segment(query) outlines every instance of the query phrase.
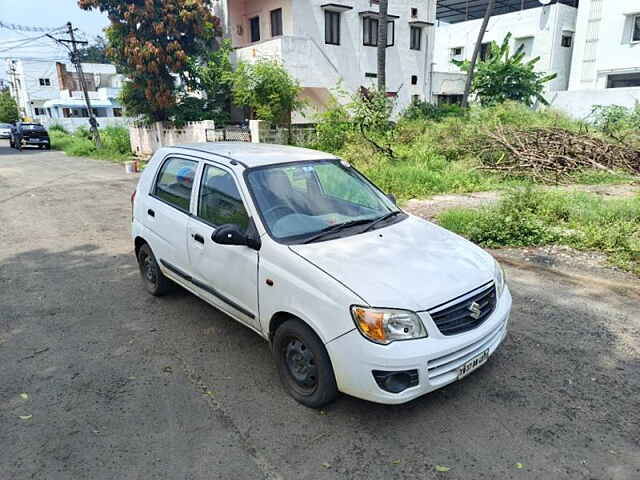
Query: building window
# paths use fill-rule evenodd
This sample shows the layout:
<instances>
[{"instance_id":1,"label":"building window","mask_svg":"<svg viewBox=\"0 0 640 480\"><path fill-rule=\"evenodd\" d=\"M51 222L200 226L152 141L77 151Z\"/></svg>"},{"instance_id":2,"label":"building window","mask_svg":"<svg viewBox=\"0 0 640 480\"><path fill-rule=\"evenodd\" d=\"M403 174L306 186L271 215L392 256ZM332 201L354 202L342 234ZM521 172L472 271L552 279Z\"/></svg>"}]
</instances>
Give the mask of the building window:
<instances>
[{"instance_id":1,"label":"building window","mask_svg":"<svg viewBox=\"0 0 640 480\"><path fill-rule=\"evenodd\" d=\"M367 72L366 71L365 76L366 78L370 78L375 79L377 78L377 73Z\"/></svg>"},{"instance_id":2,"label":"building window","mask_svg":"<svg viewBox=\"0 0 640 480\"><path fill-rule=\"evenodd\" d=\"M271 36L274 37L281 36L283 32L282 21L282 9L278 9L270 11L271 23Z\"/></svg>"},{"instance_id":3,"label":"building window","mask_svg":"<svg viewBox=\"0 0 640 480\"><path fill-rule=\"evenodd\" d=\"M39 81L40 86L49 86L51 85L50 80L49 78L40 78Z\"/></svg>"},{"instance_id":4,"label":"building window","mask_svg":"<svg viewBox=\"0 0 640 480\"><path fill-rule=\"evenodd\" d=\"M116 117L122 117L122 108L113 107L113 116Z\"/></svg>"},{"instance_id":5,"label":"building window","mask_svg":"<svg viewBox=\"0 0 640 480\"><path fill-rule=\"evenodd\" d=\"M451 49L451 58L455 60L463 60L463 47L456 47Z\"/></svg>"},{"instance_id":6,"label":"building window","mask_svg":"<svg viewBox=\"0 0 640 480\"><path fill-rule=\"evenodd\" d=\"M46 115L46 111L44 108L40 108L36 107L34 109L34 113L36 116L45 115Z\"/></svg>"},{"instance_id":7,"label":"building window","mask_svg":"<svg viewBox=\"0 0 640 480\"><path fill-rule=\"evenodd\" d=\"M621 88L636 87L640 87L640 72L636 72L636 73L608 75L607 80L607 88Z\"/></svg>"},{"instance_id":8,"label":"building window","mask_svg":"<svg viewBox=\"0 0 640 480\"><path fill-rule=\"evenodd\" d=\"M363 17L363 45L368 46L378 46L378 27L379 23L377 18L369 17ZM394 21L387 21L387 46L394 46L395 26Z\"/></svg>"},{"instance_id":9,"label":"building window","mask_svg":"<svg viewBox=\"0 0 640 480\"><path fill-rule=\"evenodd\" d=\"M418 76L416 75L412 75L411 78L411 85L417 85L418 81Z\"/></svg>"},{"instance_id":10,"label":"building window","mask_svg":"<svg viewBox=\"0 0 640 480\"><path fill-rule=\"evenodd\" d=\"M572 35L562 35L561 42L561 46L567 48L573 47L572 46L572 42L573 38Z\"/></svg>"},{"instance_id":11,"label":"building window","mask_svg":"<svg viewBox=\"0 0 640 480\"><path fill-rule=\"evenodd\" d=\"M632 42L640 42L640 15L636 15L633 20Z\"/></svg>"},{"instance_id":12,"label":"building window","mask_svg":"<svg viewBox=\"0 0 640 480\"><path fill-rule=\"evenodd\" d=\"M260 39L260 18L258 17L254 17L249 20L250 24L250 28L251 42L258 42Z\"/></svg>"},{"instance_id":13,"label":"building window","mask_svg":"<svg viewBox=\"0 0 640 480\"><path fill-rule=\"evenodd\" d=\"M410 50L421 50L421 46L422 30L420 27L410 26Z\"/></svg>"},{"instance_id":14,"label":"building window","mask_svg":"<svg viewBox=\"0 0 640 480\"><path fill-rule=\"evenodd\" d=\"M411 17L415 19L416 18L418 17L418 9L416 8L411 8Z\"/></svg>"},{"instance_id":15,"label":"building window","mask_svg":"<svg viewBox=\"0 0 640 480\"><path fill-rule=\"evenodd\" d=\"M415 104L416 104L420 102L420 95L416 94L412 95L412 103Z\"/></svg>"},{"instance_id":16,"label":"building window","mask_svg":"<svg viewBox=\"0 0 640 480\"><path fill-rule=\"evenodd\" d=\"M490 49L491 44L489 43L482 43L480 49L479 55L480 61L484 61L488 59L488 58L490 54L491 47Z\"/></svg>"},{"instance_id":17,"label":"building window","mask_svg":"<svg viewBox=\"0 0 640 480\"><path fill-rule=\"evenodd\" d=\"M332 45L340 45L340 12L325 10L325 43Z\"/></svg>"}]
</instances>

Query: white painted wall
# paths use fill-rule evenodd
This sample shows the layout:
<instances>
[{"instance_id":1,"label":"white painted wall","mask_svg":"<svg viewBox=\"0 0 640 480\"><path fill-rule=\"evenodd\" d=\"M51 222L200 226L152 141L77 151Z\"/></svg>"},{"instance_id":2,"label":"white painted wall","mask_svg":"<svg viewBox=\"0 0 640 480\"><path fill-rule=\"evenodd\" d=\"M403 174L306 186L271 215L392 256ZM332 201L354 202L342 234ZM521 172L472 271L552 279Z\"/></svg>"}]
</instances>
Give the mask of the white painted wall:
<instances>
[{"instance_id":1,"label":"white painted wall","mask_svg":"<svg viewBox=\"0 0 640 480\"><path fill-rule=\"evenodd\" d=\"M579 119L588 119L592 111L594 105L620 105L631 109L640 103L640 87L633 88L592 89L580 90L570 90L566 91L552 92L546 97L552 108L562 111L574 118Z\"/></svg>"},{"instance_id":2,"label":"white painted wall","mask_svg":"<svg viewBox=\"0 0 640 480\"><path fill-rule=\"evenodd\" d=\"M575 8L560 4L554 4L549 6L536 8L491 17L483 42L495 41L500 45L507 34L512 33L511 48L515 50L520 43L525 43L528 58L541 57L535 69L540 72L557 73L557 78L548 84L547 91L565 90L568 85L572 52L573 48L561 47L561 38L563 31L570 33L574 31L577 12ZM434 60L433 71L445 73L460 73L459 68L451 63L454 48L463 47L462 57L457 58L470 60L483 19L479 19L452 24L440 23L435 30ZM451 94L462 93L464 86L458 91L460 82L448 83L450 91L440 92Z\"/></svg>"},{"instance_id":3,"label":"white painted wall","mask_svg":"<svg viewBox=\"0 0 640 480\"><path fill-rule=\"evenodd\" d=\"M572 62L571 75L569 86L570 90L598 88L606 88L607 76L612 73L631 73L640 71L640 42L633 43L631 39L632 13L640 14L640 0L581 0L577 19L576 36L576 47Z\"/></svg>"},{"instance_id":4,"label":"white painted wall","mask_svg":"<svg viewBox=\"0 0 640 480\"><path fill-rule=\"evenodd\" d=\"M376 73L376 47L363 46L363 31L361 11L377 11L377 5L372 6L370 0L356 0L346 3L354 8L341 13L341 45L325 45L325 16L321 5L328 3L324 0L237 0L226 0L228 7L228 30L236 45L244 45L249 39L249 18L259 13L261 18L261 41L237 50L237 57L248 62L262 57L280 58L285 66L300 82L303 88L332 90L340 84L347 91L355 91L361 86L372 86L377 80L364 77L367 72ZM414 94L427 99L430 91L430 71L428 67L432 60L434 27L424 26L422 32L421 51L410 50L410 30L411 8L418 8L418 20L435 22L435 0L396 0L390 5L389 14L400 16L395 20L395 43L387 49L387 91L398 92L397 103L398 111L408 105ZM270 10L283 7L283 38L270 39ZM242 18L243 29L238 29L236 18ZM411 85L411 75L417 75L417 85ZM318 92L310 92L309 98L318 98ZM308 117L300 122L313 120Z\"/></svg>"}]
</instances>

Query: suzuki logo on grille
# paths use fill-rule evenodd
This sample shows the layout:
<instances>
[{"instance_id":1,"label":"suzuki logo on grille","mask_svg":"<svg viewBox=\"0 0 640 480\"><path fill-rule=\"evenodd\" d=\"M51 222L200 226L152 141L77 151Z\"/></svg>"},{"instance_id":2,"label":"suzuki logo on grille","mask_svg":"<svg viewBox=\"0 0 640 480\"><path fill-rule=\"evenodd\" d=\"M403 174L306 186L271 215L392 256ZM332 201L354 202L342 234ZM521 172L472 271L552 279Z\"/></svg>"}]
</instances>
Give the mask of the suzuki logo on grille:
<instances>
[{"instance_id":1,"label":"suzuki logo on grille","mask_svg":"<svg viewBox=\"0 0 640 480\"><path fill-rule=\"evenodd\" d=\"M482 312L480 306L477 302L474 302L469 305L468 310L471 312L470 315L472 318L477 319L480 317Z\"/></svg>"}]
</instances>

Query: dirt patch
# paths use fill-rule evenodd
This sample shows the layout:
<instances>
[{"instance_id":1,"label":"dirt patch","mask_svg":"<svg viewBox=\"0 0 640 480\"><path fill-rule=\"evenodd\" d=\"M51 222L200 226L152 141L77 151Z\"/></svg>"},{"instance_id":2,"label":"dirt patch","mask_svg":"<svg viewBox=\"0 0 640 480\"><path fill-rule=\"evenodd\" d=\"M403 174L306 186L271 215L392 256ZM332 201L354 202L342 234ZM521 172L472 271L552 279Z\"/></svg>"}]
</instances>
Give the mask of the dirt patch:
<instances>
[{"instance_id":1,"label":"dirt patch","mask_svg":"<svg viewBox=\"0 0 640 480\"><path fill-rule=\"evenodd\" d=\"M430 220L435 219L440 213L453 208L478 208L497 203L503 193L499 191L490 191L486 192L476 192L465 194L458 194L436 195L429 199L411 199L403 206L407 211L414 214ZM554 187L540 187L548 190L571 191L586 192L604 196L619 197L630 197L640 194L640 185L623 184L621 185L577 185Z\"/></svg>"}]
</instances>

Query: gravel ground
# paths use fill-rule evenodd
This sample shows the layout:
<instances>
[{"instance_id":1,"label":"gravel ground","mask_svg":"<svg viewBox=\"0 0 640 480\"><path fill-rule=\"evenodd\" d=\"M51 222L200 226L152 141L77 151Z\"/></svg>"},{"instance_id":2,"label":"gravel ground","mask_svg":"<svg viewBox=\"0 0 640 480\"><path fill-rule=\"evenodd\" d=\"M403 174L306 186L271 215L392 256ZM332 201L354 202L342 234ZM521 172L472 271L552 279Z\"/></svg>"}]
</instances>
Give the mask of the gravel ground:
<instances>
[{"instance_id":1,"label":"gravel ground","mask_svg":"<svg viewBox=\"0 0 640 480\"><path fill-rule=\"evenodd\" d=\"M3 142L0 149L0 479L388 479L640 479L640 283L636 278L605 268L568 261L553 251L500 251L514 299L510 333L501 349L477 373L404 406L380 406L344 396L322 412L297 405L280 387L267 345L256 335L183 290L163 299L147 296L140 283L129 236L130 196L136 177L124 174L124 167L50 152L9 150Z\"/></svg>"}]
</instances>

